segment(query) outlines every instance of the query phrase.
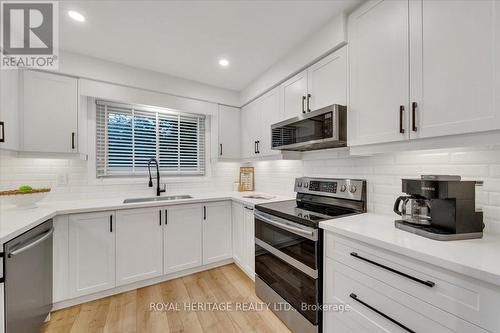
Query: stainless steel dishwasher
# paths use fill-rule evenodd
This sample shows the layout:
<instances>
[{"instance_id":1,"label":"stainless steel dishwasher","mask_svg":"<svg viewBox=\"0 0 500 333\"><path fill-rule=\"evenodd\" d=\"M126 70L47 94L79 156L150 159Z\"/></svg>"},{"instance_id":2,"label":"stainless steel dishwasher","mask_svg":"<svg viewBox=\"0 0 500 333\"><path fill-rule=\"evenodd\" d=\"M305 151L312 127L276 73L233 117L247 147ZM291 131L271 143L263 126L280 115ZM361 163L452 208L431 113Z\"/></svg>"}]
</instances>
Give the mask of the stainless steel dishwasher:
<instances>
[{"instance_id":1,"label":"stainless steel dishwasher","mask_svg":"<svg viewBox=\"0 0 500 333\"><path fill-rule=\"evenodd\" d=\"M49 220L10 241L4 245L5 307L5 323L6 333L37 333L52 308L52 286L53 268L52 259L53 243L52 238L54 230L52 220Z\"/></svg>"}]
</instances>

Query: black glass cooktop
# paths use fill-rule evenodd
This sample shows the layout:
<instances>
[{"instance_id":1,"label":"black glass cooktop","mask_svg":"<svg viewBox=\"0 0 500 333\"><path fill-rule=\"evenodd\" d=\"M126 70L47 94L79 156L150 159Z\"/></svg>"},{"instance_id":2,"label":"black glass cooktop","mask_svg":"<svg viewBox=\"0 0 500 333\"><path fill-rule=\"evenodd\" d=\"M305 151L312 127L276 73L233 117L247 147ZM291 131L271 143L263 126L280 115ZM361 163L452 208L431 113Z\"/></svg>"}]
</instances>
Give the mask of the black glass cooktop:
<instances>
[{"instance_id":1,"label":"black glass cooktop","mask_svg":"<svg viewBox=\"0 0 500 333\"><path fill-rule=\"evenodd\" d=\"M295 200L289 200L283 201L255 205L257 210L299 223L313 227L317 227L320 221L326 220L355 213L355 211L347 208L329 205L322 205L305 203Z\"/></svg>"}]
</instances>

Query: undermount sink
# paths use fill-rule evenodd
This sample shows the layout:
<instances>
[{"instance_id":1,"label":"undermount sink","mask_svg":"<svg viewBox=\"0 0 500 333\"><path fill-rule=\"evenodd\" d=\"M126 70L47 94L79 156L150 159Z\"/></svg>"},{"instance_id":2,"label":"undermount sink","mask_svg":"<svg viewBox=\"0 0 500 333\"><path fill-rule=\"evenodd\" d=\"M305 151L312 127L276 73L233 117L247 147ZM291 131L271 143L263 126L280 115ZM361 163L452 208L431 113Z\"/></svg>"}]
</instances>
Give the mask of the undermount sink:
<instances>
[{"instance_id":1,"label":"undermount sink","mask_svg":"<svg viewBox=\"0 0 500 333\"><path fill-rule=\"evenodd\" d=\"M132 198L126 199L122 202L125 203L135 203L148 202L167 201L176 200L189 199L194 198L190 195L173 195L171 196L150 197L146 198Z\"/></svg>"}]
</instances>

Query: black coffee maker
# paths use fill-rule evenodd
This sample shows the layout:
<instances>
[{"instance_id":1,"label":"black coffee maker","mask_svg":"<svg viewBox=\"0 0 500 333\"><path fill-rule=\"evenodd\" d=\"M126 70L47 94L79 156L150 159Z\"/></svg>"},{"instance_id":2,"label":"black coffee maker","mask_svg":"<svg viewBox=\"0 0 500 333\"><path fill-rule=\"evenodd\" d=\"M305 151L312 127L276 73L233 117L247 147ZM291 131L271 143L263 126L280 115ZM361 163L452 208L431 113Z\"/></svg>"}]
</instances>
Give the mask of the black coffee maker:
<instances>
[{"instance_id":1,"label":"black coffee maker","mask_svg":"<svg viewBox=\"0 0 500 333\"><path fill-rule=\"evenodd\" d=\"M476 211L475 204L475 187L482 183L474 181L462 181L460 176L424 175L419 179L402 179L402 191L409 195L397 198L394 207L394 212L403 218L395 221L395 226L400 229L429 238L437 240L459 240L477 238L482 238L484 225L482 211Z\"/></svg>"}]
</instances>

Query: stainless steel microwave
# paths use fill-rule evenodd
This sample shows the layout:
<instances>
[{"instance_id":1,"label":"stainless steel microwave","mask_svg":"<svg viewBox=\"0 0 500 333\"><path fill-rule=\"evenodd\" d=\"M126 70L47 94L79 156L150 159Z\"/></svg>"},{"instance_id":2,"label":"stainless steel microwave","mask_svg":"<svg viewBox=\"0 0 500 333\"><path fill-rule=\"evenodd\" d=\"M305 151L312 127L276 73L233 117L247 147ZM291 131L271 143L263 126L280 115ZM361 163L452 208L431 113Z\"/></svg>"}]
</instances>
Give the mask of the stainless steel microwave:
<instances>
[{"instance_id":1,"label":"stainless steel microwave","mask_svg":"<svg viewBox=\"0 0 500 333\"><path fill-rule=\"evenodd\" d=\"M272 149L277 150L303 151L314 150L338 147L345 147L347 144L347 107L340 105L334 104L327 107L298 116L275 124L271 126Z\"/></svg>"}]
</instances>

